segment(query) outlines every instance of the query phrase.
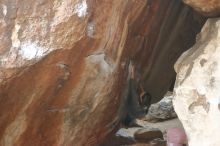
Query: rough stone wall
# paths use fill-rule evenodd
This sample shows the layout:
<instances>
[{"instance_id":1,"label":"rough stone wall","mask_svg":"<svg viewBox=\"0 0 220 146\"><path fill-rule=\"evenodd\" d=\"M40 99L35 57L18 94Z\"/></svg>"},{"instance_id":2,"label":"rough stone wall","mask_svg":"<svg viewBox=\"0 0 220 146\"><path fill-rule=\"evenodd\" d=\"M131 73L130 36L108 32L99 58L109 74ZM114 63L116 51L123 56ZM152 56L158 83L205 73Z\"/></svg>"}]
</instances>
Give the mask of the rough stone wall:
<instances>
[{"instance_id":1,"label":"rough stone wall","mask_svg":"<svg viewBox=\"0 0 220 146\"><path fill-rule=\"evenodd\" d=\"M167 1L159 0L152 1L148 1L143 10L138 17L138 19L130 25L129 30L130 30L127 38L125 55L134 63L137 73L145 90L151 94L153 98L152 102L154 103L158 101L165 95L167 91L172 85L175 81L176 74L173 67L176 61L182 53L190 47L195 43L196 34L199 33L206 19L200 15L193 11L188 7L178 0L171 0Z\"/></svg>"},{"instance_id":2,"label":"rough stone wall","mask_svg":"<svg viewBox=\"0 0 220 146\"><path fill-rule=\"evenodd\" d=\"M188 8L179 0L171 0L167 1L161 0L148 1L132 0L61 0L1 0L0 7L0 110L0 145L7 146L79 146L96 145L115 129L120 120L120 111L126 92L129 65L131 61L135 67L136 79L141 81L144 89L151 94L155 100L159 100L173 82L175 73L172 67L179 55L193 43L193 38L205 20Z\"/></svg>"},{"instance_id":3,"label":"rough stone wall","mask_svg":"<svg viewBox=\"0 0 220 146\"><path fill-rule=\"evenodd\" d=\"M220 74L220 19L209 19L204 26L200 35L198 35L196 44L189 50L183 54L177 62L175 66L177 73L177 79L175 87L175 97L173 103L176 111L187 133L189 142L189 146L219 146L220 144L219 134L220 128Z\"/></svg>"}]
</instances>

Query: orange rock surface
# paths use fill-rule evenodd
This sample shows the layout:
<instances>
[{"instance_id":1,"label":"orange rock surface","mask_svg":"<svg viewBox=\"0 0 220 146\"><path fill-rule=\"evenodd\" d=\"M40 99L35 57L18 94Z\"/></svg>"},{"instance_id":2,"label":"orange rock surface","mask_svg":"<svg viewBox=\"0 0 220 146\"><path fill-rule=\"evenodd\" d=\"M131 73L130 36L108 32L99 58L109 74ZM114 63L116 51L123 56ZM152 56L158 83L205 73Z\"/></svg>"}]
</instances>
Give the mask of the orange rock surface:
<instances>
[{"instance_id":1,"label":"orange rock surface","mask_svg":"<svg viewBox=\"0 0 220 146\"><path fill-rule=\"evenodd\" d=\"M121 117L124 113L122 109L127 96L126 92L128 76L129 64L133 63L136 75L135 79L139 80L145 91L150 93L155 101L160 99L174 81L175 75L173 65L180 54L193 44L195 36L205 19L196 14L179 0L155 0L151 1L133 0L38 0L2 0L0 6L0 105L0 145L5 146L95 146L117 127Z\"/></svg>"}]
</instances>

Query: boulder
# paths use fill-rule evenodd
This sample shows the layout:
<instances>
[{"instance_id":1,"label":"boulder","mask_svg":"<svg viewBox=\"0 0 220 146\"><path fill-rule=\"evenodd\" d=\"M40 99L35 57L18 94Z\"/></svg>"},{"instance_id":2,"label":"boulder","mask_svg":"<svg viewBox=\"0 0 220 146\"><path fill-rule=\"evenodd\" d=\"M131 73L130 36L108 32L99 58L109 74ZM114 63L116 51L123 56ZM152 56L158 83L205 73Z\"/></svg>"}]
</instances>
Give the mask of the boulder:
<instances>
[{"instance_id":1,"label":"boulder","mask_svg":"<svg viewBox=\"0 0 220 146\"><path fill-rule=\"evenodd\" d=\"M164 96L165 97L158 102L154 104L151 104L151 105L146 116L145 116L144 120L152 122L156 122L158 121L165 120L173 118L176 118L177 116L174 110L172 101L173 99L173 93L169 92Z\"/></svg>"},{"instance_id":2,"label":"boulder","mask_svg":"<svg viewBox=\"0 0 220 146\"><path fill-rule=\"evenodd\" d=\"M156 133L158 130L159 129L151 128L143 128L134 127L130 128L122 128L113 136L109 138L104 142L106 143L103 143L99 146L131 146L135 145L158 146L164 146L166 145L166 141L162 139L160 139L161 137L159 131L159 134ZM140 131L136 134L142 135L143 136L139 139L135 139L134 136L135 133L137 132ZM145 136L147 136L148 137L144 137L144 133L143 132L145 132ZM153 138L151 134L154 134L154 136ZM155 137L155 133L158 135ZM156 139L154 139L154 137L158 138ZM142 133L139 133L141 132L142 130ZM158 136L160 137L160 138L157 137Z\"/></svg>"},{"instance_id":3,"label":"boulder","mask_svg":"<svg viewBox=\"0 0 220 146\"><path fill-rule=\"evenodd\" d=\"M206 16L213 17L220 16L220 1L218 0L183 0L183 2L192 7L197 11L201 13Z\"/></svg>"},{"instance_id":4,"label":"boulder","mask_svg":"<svg viewBox=\"0 0 220 146\"><path fill-rule=\"evenodd\" d=\"M126 103L130 97L138 100L141 91L150 94L153 100L158 101L169 88L175 77L173 65L182 52L195 42L195 34L200 31L205 19L191 10L179 0L157 0L151 1L127 0L32 0L2 0L0 4L0 117L0 145L9 146L72 146L96 146L115 130L129 107ZM135 95L129 95L131 74L128 69L132 67L135 74L134 80L137 81Z\"/></svg>"},{"instance_id":5,"label":"boulder","mask_svg":"<svg viewBox=\"0 0 220 146\"><path fill-rule=\"evenodd\" d=\"M134 137L136 140L143 141L148 141L153 140L158 138L163 139L163 135L161 131L159 129L155 128L143 128L138 130L134 133Z\"/></svg>"},{"instance_id":6,"label":"boulder","mask_svg":"<svg viewBox=\"0 0 220 146\"><path fill-rule=\"evenodd\" d=\"M148 144L144 143L139 143L132 145L128 145L131 146L166 146L166 143L162 142L153 142Z\"/></svg>"},{"instance_id":7,"label":"boulder","mask_svg":"<svg viewBox=\"0 0 220 146\"><path fill-rule=\"evenodd\" d=\"M189 146L220 146L220 140L218 134L220 130L220 89L220 19L209 19L206 23L202 30L202 32L198 35L196 44L189 50L182 55L177 62L175 66L175 69L177 73L177 78L174 91L175 92L175 96L173 101L175 110L185 129L189 140Z\"/></svg>"}]
</instances>

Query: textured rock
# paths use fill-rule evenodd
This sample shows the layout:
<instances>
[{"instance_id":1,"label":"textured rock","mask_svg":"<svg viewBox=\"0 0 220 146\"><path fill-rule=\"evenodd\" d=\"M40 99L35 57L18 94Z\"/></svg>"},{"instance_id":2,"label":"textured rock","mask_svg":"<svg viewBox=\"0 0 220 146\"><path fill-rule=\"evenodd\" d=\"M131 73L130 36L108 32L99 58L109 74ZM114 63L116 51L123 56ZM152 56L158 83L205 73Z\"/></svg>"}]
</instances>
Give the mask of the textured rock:
<instances>
[{"instance_id":1,"label":"textured rock","mask_svg":"<svg viewBox=\"0 0 220 146\"><path fill-rule=\"evenodd\" d=\"M136 75L135 80L140 81L139 87L152 95L154 100L159 100L173 82L175 74L173 65L179 55L193 43L195 35L205 20L193 12L179 0L159 0L149 1L131 0L127 1L123 0L50 0L2 0L0 4L0 93L0 145L9 146L58 146L62 145L87 146L93 146L102 141L119 123L122 112L122 106L127 96L127 81L129 74L129 66L133 66Z\"/></svg>"},{"instance_id":2,"label":"textured rock","mask_svg":"<svg viewBox=\"0 0 220 146\"><path fill-rule=\"evenodd\" d=\"M182 122L187 134L189 141L189 146L219 146L220 144L219 134L220 128L220 89L220 23L220 19L209 19L202 30L201 34L197 37L197 43L188 51L183 54L177 62L175 66L177 73L177 79L175 87L175 97L173 101L175 110L177 112L178 116Z\"/></svg>"},{"instance_id":3,"label":"textured rock","mask_svg":"<svg viewBox=\"0 0 220 146\"><path fill-rule=\"evenodd\" d=\"M131 128L122 128L113 136L107 139L106 139L105 143L104 143L99 146L130 146L134 144L135 145L141 144L149 146L164 146L166 145L166 141L162 139L156 138L158 139L154 139L150 141L149 140L151 136L152 138L151 134L149 138L139 139L134 139L134 133L138 131L140 131L140 129L144 129L146 131L144 132L149 132L150 129L152 131L152 128L143 128L133 127ZM154 131L155 129L155 128L153 129Z\"/></svg>"},{"instance_id":4,"label":"textured rock","mask_svg":"<svg viewBox=\"0 0 220 146\"><path fill-rule=\"evenodd\" d=\"M170 119L172 118L176 118L177 116L174 110L172 101L173 99L173 93L168 92L161 101L157 102L159 103L151 104L151 105L146 116L145 116L144 120L148 121L155 122L162 120Z\"/></svg>"},{"instance_id":5,"label":"textured rock","mask_svg":"<svg viewBox=\"0 0 220 146\"><path fill-rule=\"evenodd\" d=\"M141 144L130 145L133 146L166 146L166 144L165 143L159 144L145 144L141 143L143 144L139 143Z\"/></svg>"},{"instance_id":6,"label":"textured rock","mask_svg":"<svg viewBox=\"0 0 220 146\"><path fill-rule=\"evenodd\" d=\"M131 146L166 146L166 143L164 141L160 141L157 140L153 141L147 144L145 143L139 143L132 145L128 145Z\"/></svg>"},{"instance_id":7,"label":"textured rock","mask_svg":"<svg viewBox=\"0 0 220 146\"><path fill-rule=\"evenodd\" d=\"M220 1L218 0L183 0L184 2L192 7L199 12L207 16L212 16L210 17L216 16L220 16Z\"/></svg>"},{"instance_id":8,"label":"textured rock","mask_svg":"<svg viewBox=\"0 0 220 146\"><path fill-rule=\"evenodd\" d=\"M163 134L162 133L159 129L151 128L145 128L137 130L134 134L134 138L137 140L141 140L148 141L159 138L163 138Z\"/></svg>"},{"instance_id":9,"label":"textured rock","mask_svg":"<svg viewBox=\"0 0 220 146\"><path fill-rule=\"evenodd\" d=\"M137 122L140 126L145 127L147 127L148 129L148 127L160 129L164 135L164 139L166 139L166 133L168 129L176 128L180 128L183 129L183 127L181 121L177 118L173 119L167 120L164 121L161 121L154 123L142 120L137 120Z\"/></svg>"}]
</instances>

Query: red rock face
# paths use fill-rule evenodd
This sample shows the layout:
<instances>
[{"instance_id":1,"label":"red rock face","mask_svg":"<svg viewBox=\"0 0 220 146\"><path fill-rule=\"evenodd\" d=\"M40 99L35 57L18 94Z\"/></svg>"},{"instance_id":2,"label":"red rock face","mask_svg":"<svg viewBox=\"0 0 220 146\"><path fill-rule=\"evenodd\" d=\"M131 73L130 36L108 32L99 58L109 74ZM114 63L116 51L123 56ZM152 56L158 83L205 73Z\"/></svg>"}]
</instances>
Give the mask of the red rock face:
<instances>
[{"instance_id":1,"label":"red rock face","mask_svg":"<svg viewBox=\"0 0 220 146\"><path fill-rule=\"evenodd\" d=\"M166 92L176 77L172 66L180 54L192 44L196 33L200 30L204 20L177 0L163 1L165 0L143 1L135 0L131 1L119 0L82 0L50 1L46 0L38 1L14 1L4 0L1 6L0 25L1 31L0 38L5 38L0 41L0 76L1 80L0 87L0 145L11 146L94 146L103 141L105 137L115 129L120 120L123 105L125 100L129 67L131 60L135 69L135 80L139 80L145 91L150 93L156 101Z\"/></svg>"}]
</instances>

